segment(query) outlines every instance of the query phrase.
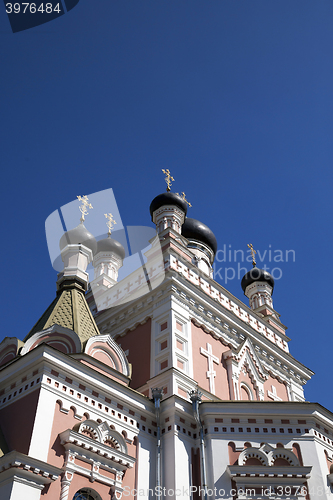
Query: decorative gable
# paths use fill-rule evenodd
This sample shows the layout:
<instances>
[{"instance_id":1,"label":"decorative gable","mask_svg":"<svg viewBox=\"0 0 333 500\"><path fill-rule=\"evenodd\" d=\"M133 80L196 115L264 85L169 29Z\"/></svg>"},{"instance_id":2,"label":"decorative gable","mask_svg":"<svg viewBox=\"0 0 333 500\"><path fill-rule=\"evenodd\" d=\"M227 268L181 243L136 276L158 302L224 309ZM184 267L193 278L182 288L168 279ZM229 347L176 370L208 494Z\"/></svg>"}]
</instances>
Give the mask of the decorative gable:
<instances>
[{"instance_id":1,"label":"decorative gable","mask_svg":"<svg viewBox=\"0 0 333 500\"><path fill-rule=\"evenodd\" d=\"M127 377L131 377L131 367L122 348L120 347L110 335L99 335L92 337L87 341L84 352L90 356L119 372Z\"/></svg>"},{"instance_id":2,"label":"decorative gable","mask_svg":"<svg viewBox=\"0 0 333 500\"><path fill-rule=\"evenodd\" d=\"M108 446L123 453L127 454L127 446L124 437L109 426L106 422L100 423L93 420L86 420L80 424L76 425L74 429L77 429L78 433L86 436L100 443L106 444Z\"/></svg>"},{"instance_id":3,"label":"decorative gable","mask_svg":"<svg viewBox=\"0 0 333 500\"><path fill-rule=\"evenodd\" d=\"M22 341L14 337L6 337L0 344L0 366L4 365L9 362L11 361L18 355L21 348L24 344Z\"/></svg>"},{"instance_id":4,"label":"decorative gable","mask_svg":"<svg viewBox=\"0 0 333 500\"><path fill-rule=\"evenodd\" d=\"M291 449L283 448L275 448L264 442L259 448L253 447L248 447L243 450L240 454L238 460L238 465L245 466L253 465L256 460L258 465L269 466L301 466L298 459Z\"/></svg>"},{"instance_id":5,"label":"decorative gable","mask_svg":"<svg viewBox=\"0 0 333 500\"><path fill-rule=\"evenodd\" d=\"M81 342L79 336L74 331L56 324L31 336L25 343L21 353L23 355L30 351L39 345L43 343L47 344L56 349L66 354L72 354L81 352Z\"/></svg>"},{"instance_id":6,"label":"decorative gable","mask_svg":"<svg viewBox=\"0 0 333 500\"><path fill-rule=\"evenodd\" d=\"M264 400L264 384L268 377L256 353L250 340L246 339L240 347L236 350L231 349L223 354L223 358L226 362L231 399L237 400L244 399L241 394L248 394L247 400L248 399Z\"/></svg>"}]
</instances>

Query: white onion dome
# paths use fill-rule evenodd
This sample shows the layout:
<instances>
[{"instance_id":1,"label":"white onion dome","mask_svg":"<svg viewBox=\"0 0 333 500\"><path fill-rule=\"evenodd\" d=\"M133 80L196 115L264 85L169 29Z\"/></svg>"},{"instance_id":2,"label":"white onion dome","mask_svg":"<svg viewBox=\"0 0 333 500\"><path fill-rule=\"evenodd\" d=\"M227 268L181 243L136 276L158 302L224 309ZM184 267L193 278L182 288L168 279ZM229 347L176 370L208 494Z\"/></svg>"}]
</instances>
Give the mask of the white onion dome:
<instances>
[{"instance_id":1,"label":"white onion dome","mask_svg":"<svg viewBox=\"0 0 333 500\"><path fill-rule=\"evenodd\" d=\"M100 252L108 252L116 254L119 257L123 260L125 257L125 250L122 244L116 240L115 240L109 236L106 238L98 241L97 244L97 248L96 255Z\"/></svg>"},{"instance_id":2,"label":"white onion dome","mask_svg":"<svg viewBox=\"0 0 333 500\"><path fill-rule=\"evenodd\" d=\"M95 254L97 247L97 243L94 236L88 231L82 221L77 227L66 232L62 236L59 243L60 248L61 252L67 245L76 244L81 244L88 248Z\"/></svg>"}]
</instances>

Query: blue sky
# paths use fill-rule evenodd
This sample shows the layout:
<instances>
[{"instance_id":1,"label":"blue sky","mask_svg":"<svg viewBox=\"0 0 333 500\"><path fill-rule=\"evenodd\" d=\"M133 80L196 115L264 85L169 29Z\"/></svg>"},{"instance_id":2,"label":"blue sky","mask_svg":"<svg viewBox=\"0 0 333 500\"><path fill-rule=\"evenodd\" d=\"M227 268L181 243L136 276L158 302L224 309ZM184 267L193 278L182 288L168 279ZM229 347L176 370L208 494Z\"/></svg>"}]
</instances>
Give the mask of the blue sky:
<instances>
[{"instance_id":1,"label":"blue sky","mask_svg":"<svg viewBox=\"0 0 333 500\"><path fill-rule=\"evenodd\" d=\"M52 268L47 249L44 224L50 213L81 195L113 188L123 225L150 225L149 205L153 197L165 189L161 168L169 168L175 179L173 191L184 191L192 204L189 215L207 224L215 233L220 248L245 249L248 242L267 256L263 264L282 269L282 277L275 283L274 306L287 326L291 354L317 373L306 387L306 399L319 402L332 411L333 406L327 386L331 371L332 329L331 313L332 253L332 208L333 2L301 0L273 2L253 0L81 0L74 9L57 20L23 32L12 34L4 8L0 9L0 106L2 191L1 200L2 264L3 268L1 337L10 336L24 337L55 296L56 273ZM295 262L269 262L268 249L295 250ZM238 278L227 282L227 289L246 302ZM219 261L220 277L230 264Z\"/></svg>"}]
</instances>

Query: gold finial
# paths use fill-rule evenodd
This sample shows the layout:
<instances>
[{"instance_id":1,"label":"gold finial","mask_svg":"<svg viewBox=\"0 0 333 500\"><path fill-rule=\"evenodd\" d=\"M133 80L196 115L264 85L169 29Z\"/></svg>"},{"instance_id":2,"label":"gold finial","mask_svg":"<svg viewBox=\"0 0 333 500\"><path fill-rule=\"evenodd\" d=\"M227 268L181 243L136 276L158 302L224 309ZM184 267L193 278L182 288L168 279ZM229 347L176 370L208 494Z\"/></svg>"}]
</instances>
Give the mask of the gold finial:
<instances>
[{"instance_id":1,"label":"gold finial","mask_svg":"<svg viewBox=\"0 0 333 500\"><path fill-rule=\"evenodd\" d=\"M192 204L186 200L186 196L184 192L180 193L182 194L182 198L186 203L189 207L192 207ZM179 196L180 196L179 193L175 193Z\"/></svg>"},{"instance_id":2,"label":"gold finial","mask_svg":"<svg viewBox=\"0 0 333 500\"><path fill-rule=\"evenodd\" d=\"M117 224L113 217L114 216L110 213L106 214L104 214L107 219L108 219L106 223L106 224L108 228L108 236L110 236L115 224Z\"/></svg>"},{"instance_id":3,"label":"gold finial","mask_svg":"<svg viewBox=\"0 0 333 500\"><path fill-rule=\"evenodd\" d=\"M174 181L174 179L171 175L169 169L162 169L162 172L166 175L165 180L165 181L167 184L167 191L169 191L171 190L170 185L171 187L172 183L171 181Z\"/></svg>"},{"instance_id":4,"label":"gold finial","mask_svg":"<svg viewBox=\"0 0 333 500\"><path fill-rule=\"evenodd\" d=\"M93 206L89 203L88 204L88 199L87 195L83 195L85 196L77 196L78 200L83 202L79 209L82 215L80 220L82 223L85 219L85 215L89 214L88 213L88 208L93 210Z\"/></svg>"},{"instance_id":5,"label":"gold finial","mask_svg":"<svg viewBox=\"0 0 333 500\"><path fill-rule=\"evenodd\" d=\"M255 254L257 253L254 249L252 243L251 244L247 244L247 245L249 248L251 252L252 258L252 262L254 268L256 265Z\"/></svg>"}]
</instances>

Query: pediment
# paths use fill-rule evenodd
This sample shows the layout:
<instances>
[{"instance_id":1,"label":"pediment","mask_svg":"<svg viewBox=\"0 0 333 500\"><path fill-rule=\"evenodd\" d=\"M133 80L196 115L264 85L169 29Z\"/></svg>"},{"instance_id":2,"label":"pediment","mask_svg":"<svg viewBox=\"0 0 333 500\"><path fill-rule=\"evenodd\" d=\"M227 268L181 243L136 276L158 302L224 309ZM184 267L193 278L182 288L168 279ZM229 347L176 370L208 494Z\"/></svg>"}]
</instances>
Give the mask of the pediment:
<instances>
[{"instance_id":1,"label":"pediment","mask_svg":"<svg viewBox=\"0 0 333 500\"><path fill-rule=\"evenodd\" d=\"M255 350L251 341L247 338L239 347L237 350L231 349L223 353L223 357L227 363L232 363L236 369L237 372L239 373L243 366L246 364L254 378L263 382L269 377L265 370Z\"/></svg>"},{"instance_id":2,"label":"pediment","mask_svg":"<svg viewBox=\"0 0 333 500\"><path fill-rule=\"evenodd\" d=\"M18 355L21 348L24 344L23 341L20 340L14 337L5 337L5 338L0 344L0 366L4 365L7 363L11 361Z\"/></svg>"},{"instance_id":3,"label":"pediment","mask_svg":"<svg viewBox=\"0 0 333 500\"><path fill-rule=\"evenodd\" d=\"M81 434L93 440L106 445L122 453L127 454L127 446L125 440L123 436L113 429L105 422L99 423L93 420L87 420L83 422L74 426L74 430L79 434Z\"/></svg>"},{"instance_id":4,"label":"pediment","mask_svg":"<svg viewBox=\"0 0 333 500\"><path fill-rule=\"evenodd\" d=\"M98 427L97 423L93 421L84 421L78 430L74 430L69 429L59 434L60 442L68 452L68 459L73 467L76 458L82 458L89 463L99 461L103 456L103 467L107 470L115 472L121 478L126 469L132 468L136 459L127 454L127 446L123 437L118 433L110 428L107 432L103 433Z\"/></svg>"},{"instance_id":5,"label":"pediment","mask_svg":"<svg viewBox=\"0 0 333 500\"><path fill-rule=\"evenodd\" d=\"M47 344L56 349L66 354L73 354L81 351L81 342L79 336L72 330L55 324L48 328L35 333L26 341L22 349L21 354L23 355L30 351L39 345L43 343Z\"/></svg>"},{"instance_id":6,"label":"pediment","mask_svg":"<svg viewBox=\"0 0 333 500\"><path fill-rule=\"evenodd\" d=\"M92 337L87 341L84 352L93 358L116 370L127 377L130 377L131 373L130 365L123 350L110 335L99 335Z\"/></svg>"}]
</instances>

